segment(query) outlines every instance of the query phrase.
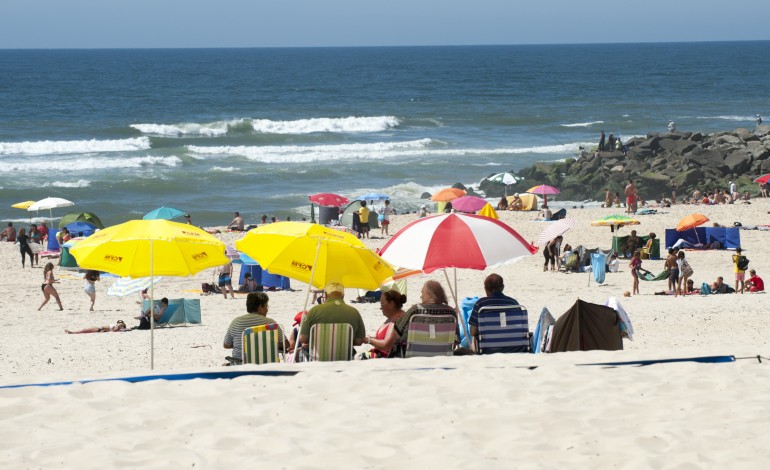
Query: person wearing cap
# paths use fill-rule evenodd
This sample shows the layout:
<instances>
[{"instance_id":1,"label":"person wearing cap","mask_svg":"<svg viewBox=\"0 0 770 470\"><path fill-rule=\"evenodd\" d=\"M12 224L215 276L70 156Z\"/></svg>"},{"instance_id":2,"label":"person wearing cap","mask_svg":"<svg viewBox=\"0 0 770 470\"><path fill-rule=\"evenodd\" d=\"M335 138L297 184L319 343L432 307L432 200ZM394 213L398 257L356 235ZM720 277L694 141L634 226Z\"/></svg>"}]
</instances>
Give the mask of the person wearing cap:
<instances>
[{"instance_id":1,"label":"person wearing cap","mask_svg":"<svg viewBox=\"0 0 770 470\"><path fill-rule=\"evenodd\" d=\"M508 210L522 210L523 206L523 202L521 198L520 197L519 193L515 193L511 202L508 207Z\"/></svg>"},{"instance_id":2,"label":"person wearing cap","mask_svg":"<svg viewBox=\"0 0 770 470\"><path fill-rule=\"evenodd\" d=\"M729 193L731 200L731 202L734 202L739 199L739 193L738 195L737 185L733 181L729 181Z\"/></svg>"},{"instance_id":3,"label":"person wearing cap","mask_svg":"<svg viewBox=\"0 0 770 470\"><path fill-rule=\"evenodd\" d=\"M420 208L419 214L419 218L422 218L427 217L427 209L425 205L422 205Z\"/></svg>"},{"instance_id":4,"label":"person wearing cap","mask_svg":"<svg viewBox=\"0 0 770 470\"><path fill-rule=\"evenodd\" d=\"M349 323L353 329L353 337L354 345L358 346L362 344L365 336L366 332L363 320L358 310L351 306L344 303L344 286L339 283L333 282L326 285L324 290L326 294L326 300L323 304L317 305L310 309L300 326L299 341L305 349L308 347L310 329L314 324Z\"/></svg>"},{"instance_id":5,"label":"person wearing cap","mask_svg":"<svg viewBox=\"0 0 770 470\"><path fill-rule=\"evenodd\" d=\"M189 213L185 213L184 216L185 222L190 225L192 225L191 218L190 214Z\"/></svg>"},{"instance_id":6,"label":"person wearing cap","mask_svg":"<svg viewBox=\"0 0 770 470\"><path fill-rule=\"evenodd\" d=\"M232 349L232 355L227 359L232 362L239 363L242 361L242 338L243 332L246 328L277 323L276 321L266 316L268 312L268 308L269 298L267 294L262 292L249 293L246 299L246 306L247 314L234 318L229 326L224 339L223 347L226 349ZM285 338L282 329L278 327L279 340L288 349L289 343Z\"/></svg>"}]
</instances>

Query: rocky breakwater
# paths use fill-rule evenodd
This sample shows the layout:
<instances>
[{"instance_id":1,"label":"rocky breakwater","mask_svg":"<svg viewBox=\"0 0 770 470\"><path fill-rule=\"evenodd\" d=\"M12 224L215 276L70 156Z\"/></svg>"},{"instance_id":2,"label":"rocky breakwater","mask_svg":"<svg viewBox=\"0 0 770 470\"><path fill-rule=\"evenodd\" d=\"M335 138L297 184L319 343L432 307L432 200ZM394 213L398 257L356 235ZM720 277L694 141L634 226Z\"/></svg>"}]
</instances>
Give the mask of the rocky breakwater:
<instances>
[{"instance_id":1,"label":"rocky breakwater","mask_svg":"<svg viewBox=\"0 0 770 470\"><path fill-rule=\"evenodd\" d=\"M754 196L758 191L758 185L752 182L754 178L770 171L770 126L761 126L756 132L745 129L708 134L698 133L680 133L650 134L645 137L633 138L625 142L626 152L602 152L577 159L571 158L557 163L539 163L517 172L525 180L509 187L507 191L524 191L535 184L548 184L561 189L560 200L604 199L605 188L622 193L628 179L633 180L643 198L651 200L664 196L669 197L673 188L677 188L678 197L691 194L696 189L703 191L718 189L726 189L729 181L735 181L741 191L748 190ZM488 197L497 197L504 191L502 186L481 185L480 189L484 190Z\"/></svg>"}]
</instances>

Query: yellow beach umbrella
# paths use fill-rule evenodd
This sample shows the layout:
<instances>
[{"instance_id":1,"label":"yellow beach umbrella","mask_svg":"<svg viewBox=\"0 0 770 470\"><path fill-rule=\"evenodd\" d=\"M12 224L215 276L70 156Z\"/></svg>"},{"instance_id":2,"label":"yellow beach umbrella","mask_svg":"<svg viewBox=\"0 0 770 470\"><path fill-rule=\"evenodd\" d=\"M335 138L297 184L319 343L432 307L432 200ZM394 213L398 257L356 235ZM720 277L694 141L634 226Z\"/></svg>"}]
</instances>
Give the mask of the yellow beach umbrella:
<instances>
[{"instance_id":1,"label":"yellow beach umbrella","mask_svg":"<svg viewBox=\"0 0 770 470\"><path fill-rule=\"evenodd\" d=\"M160 219L158 220L133 220L101 230L83 240L77 242L70 250L81 268L99 270L123 277L188 276L208 268L224 265L230 262L225 255L226 245L208 233L194 226ZM151 368L154 368L154 318L151 313ZM150 284L151 309L154 298L154 283Z\"/></svg>"},{"instance_id":2,"label":"yellow beach umbrella","mask_svg":"<svg viewBox=\"0 0 770 470\"><path fill-rule=\"evenodd\" d=\"M490 203L487 203L478 213L478 215L494 219L499 219L499 217L495 210Z\"/></svg>"},{"instance_id":3,"label":"yellow beach umbrella","mask_svg":"<svg viewBox=\"0 0 770 470\"><path fill-rule=\"evenodd\" d=\"M235 242L236 248L258 262L263 268L275 274L283 275L319 288L331 282L337 282L348 288L376 289L395 273L395 269L366 246L356 237L342 231L316 224L297 222L278 222L253 229L242 239Z\"/></svg>"},{"instance_id":4,"label":"yellow beach umbrella","mask_svg":"<svg viewBox=\"0 0 770 470\"><path fill-rule=\"evenodd\" d=\"M12 208L24 209L26 210L27 209L34 204L35 204L36 201L23 201L25 202L21 202L11 205Z\"/></svg>"}]
</instances>

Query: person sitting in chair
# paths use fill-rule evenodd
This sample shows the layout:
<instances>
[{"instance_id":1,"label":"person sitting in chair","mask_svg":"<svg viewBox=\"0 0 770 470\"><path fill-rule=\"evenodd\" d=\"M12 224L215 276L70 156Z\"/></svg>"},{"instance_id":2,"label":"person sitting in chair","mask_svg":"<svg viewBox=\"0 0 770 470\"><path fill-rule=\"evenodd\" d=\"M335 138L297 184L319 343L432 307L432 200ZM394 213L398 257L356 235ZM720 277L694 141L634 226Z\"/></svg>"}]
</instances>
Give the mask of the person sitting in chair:
<instances>
[{"instance_id":1,"label":"person sitting in chair","mask_svg":"<svg viewBox=\"0 0 770 470\"><path fill-rule=\"evenodd\" d=\"M262 325L275 324L275 320L267 317L269 298L267 294L260 292L247 294L246 303L247 314L234 318L231 322L225 335L223 345L224 349L232 349L232 355L226 359L231 363L240 364L242 361L242 339L243 331L248 328ZM285 349L289 347L289 343L285 338L280 326L278 330L279 342L283 344Z\"/></svg>"},{"instance_id":2,"label":"person sitting in chair","mask_svg":"<svg viewBox=\"0 0 770 470\"><path fill-rule=\"evenodd\" d=\"M503 278L498 274L491 274L484 280L484 288L486 296L479 299L475 304L472 310L468 323L470 330L470 334L477 343L479 339L479 313L483 307L512 307L520 305L516 300L503 294L504 286ZM485 348L483 353L518 353L529 352L529 348L527 335L525 334L519 339L528 343L520 346L497 347L493 348ZM520 310L516 317L524 325L528 325L528 321L526 311Z\"/></svg>"},{"instance_id":3,"label":"person sitting in chair","mask_svg":"<svg viewBox=\"0 0 770 470\"><path fill-rule=\"evenodd\" d=\"M165 297L161 299L160 304L155 306L154 309L153 319L156 322L160 320L168 307L169 303L169 299ZM140 323L147 321L149 325L149 317L151 309L149 308L142 312L140 316L134 318L140 320Z\"/></svg>"},{"instance_id":4,"label":"person sitting in chair","mask_svg":"<svg viewBox=\"0 0 770 470\"><path fill-rule=\"evenodd\" d=\"M301 322L299 336L299 341L305 350L309 345L310 333L310 329L313 325L318 324L349 323L353 329L353 345L360 346L363 342L366 332L363 320L358 310L344 302L344 285L333 282L326 285L324 290L326 295L326 300L322 305L317 305L310 309L305 319Z\"/></svg>"},{"instance_id":5,"label":"person sitting in chair","mask_svg":"<svg viewBox=\"0 0 770 470\"><path fill-rule=\"evenodd\" d=\"M391 357L403 357L406 350L406 338L409 322L412 316L417 314L432 315L453 315L457 317L455 309L448 305L448 301L445 291L439 282L434 280L428 280L423 286L421 292L420 303L414 305L408 309L404 315L395 322L393 330L395 334L395 344L391 353Z\"/></svg>"},{"instance_id":6,"label":"person sitting in chair","mask_svg":"<svg viewBox=\"0 0 770 470\"><path fill-rule=\"evenodd\" d=\"M624 249L624 253L631 254L635 252L639 244L640 240L637 234L636 230L632 230L630 235L625 245Z\"/></svg>"}]
</instances>

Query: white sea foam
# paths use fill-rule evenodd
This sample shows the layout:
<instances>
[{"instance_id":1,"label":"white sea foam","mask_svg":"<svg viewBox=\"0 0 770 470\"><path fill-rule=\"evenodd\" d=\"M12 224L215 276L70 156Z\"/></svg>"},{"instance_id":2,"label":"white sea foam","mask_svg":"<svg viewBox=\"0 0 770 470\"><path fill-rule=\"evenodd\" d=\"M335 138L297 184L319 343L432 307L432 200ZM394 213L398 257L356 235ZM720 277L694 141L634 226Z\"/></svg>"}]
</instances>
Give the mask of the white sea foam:
<instances>
[{"instance_id":1,"label":"white sea foam","mask_svg":"<svg viewBox=\"0 0 770 470\"><path fill-rule=\"evenodd\" d=\"M74 188L80 188L87 187L91 185L91 181L81 179L74 182L69 182L55 181L50 183L46 183L41 186L48 187Z\"/></svg>"},{"instance_id":2,"label":"white sea foam","mask_svg":"<svg viewBox=\"0 0 770 470\"><path fill-rule=\"evenodd\" d=\"M262 119L252 120L252 127L257 132L275 134L303 134L319 132L344 133L378 132L399 126L399 121L396 117L390 116L358 117L351 116L343 118L316 118L287 121L277 121Z\"/></svg>"},{"instance_id":3,"label":"white sea foam","mask_svg":"<svg viewBox=\"0 0 770 470\"><path fill-rule=\"evenodd\" d=\"M145 134L165 136L174 136L193 135L211 137L226 135L231 125L236 126L244 120L235 120L233 121L221 121L203 124L195 123L163 124L132 124L131 127Z\"/></svg>"},{"instance_id":4,"label":"white sea foam","mask_svg":"<svg viewBox=\"0 0 770 470\"><path fill-rule=\"evenodd\" d=\"M722 115L718 116L699 116L695 119L704 120L717 120L738 121L749 121L753 122L757 118L754 116L750 116L728 115Z\"/></svg>"},{"instance_id":5,"label":"white sea foam","mask_svg":"<svg viewBox=\"0 0 770 470\"><path fill-rule=\"evenodd\" d=\"M593 125L602 124L605 122L600 120L598 121L585 122L575 123L565 124L561 124L561 127L573 128L576 127L589 127Z\"/></svg>"},{"instance_id":6,"label":"white sea foam","mask_svg":"<svg viewBox=\"0 0 770 470\"><path fill-rule=\"evenodd\" d=\"M19 172L54 172L58 171L67 172L81 172L97 170L114 169L137 168L156 166L161 166L174 167L182 164L182 160L176 156L162 157L145 156L145 157L124 158L120 159L92 158L84 158L76 160L31 161L15 162L4 162L0 167L0 173Z\"/></svg>"},{"instance_id":7,"label":"white sea foam","mask_svg":"<svg viewBox=\"0 0 770 470\"><path fill-rule=\"evenodd\" d=\"M146 137L133 138L116 140L100 140L56 141L18 142L0 142L0 155L48 155L82 153L113 152L145 150L150 148L150 140Z\"/></svg>"},{"instance_id":8,"label":"white sea foam","mask_svg":"<svg viewBox=\"0 0 770 470\"><path fill-rule=\"evenodd\" d=\"M211 171L228 172L234 172L238 171L238 168L234 167L222 167L216 166L211 168Z\"/></svg>"},{"instance_id":9,"label":"white sea foam","mask_svg":"<svg viewBox=\"0 0 770 470\"><path fill-rule=\"evenodd\" d=\"M527 147L491 148L437 148L444 143L431 139L421 139L407 142L382 142L366 144L351 144L308 146L253 146L213 147L187 146L189 151L199 155L226 156L242 156L254 161L265 163L302 163L324 161L370 159L383 159L432 156L459 156L521 154L527 153L540 154L574 154L580 145L588 147L593 143L580 143Z\"/></svg>"}]
</instances>

